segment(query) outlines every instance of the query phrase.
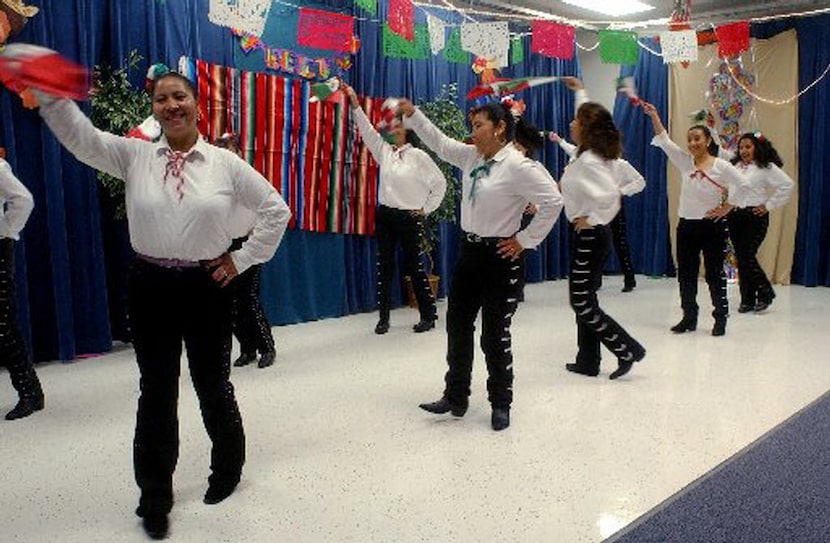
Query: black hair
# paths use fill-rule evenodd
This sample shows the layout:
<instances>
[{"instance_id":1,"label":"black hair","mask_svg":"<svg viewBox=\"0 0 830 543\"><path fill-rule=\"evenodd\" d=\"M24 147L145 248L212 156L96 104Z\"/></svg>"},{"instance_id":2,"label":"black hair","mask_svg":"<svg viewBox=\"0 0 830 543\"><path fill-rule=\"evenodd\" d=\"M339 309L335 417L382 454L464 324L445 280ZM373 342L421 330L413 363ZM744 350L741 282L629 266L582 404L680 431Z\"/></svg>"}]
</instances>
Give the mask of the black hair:
<instances>
[{"instance_id":1,"label":"black hair","mask_svg":"<svg viewBox=\"0 0 830 543\"><path fill-rule=\"evenodd\" d=\"M704 134L710 141L707 146L707 150L710 155L717 157L719 154L719 149L718 145L714 140L711 130L706 125L697 124L690 127L688 131L696 130L701 130Z\"/></svg>"},{"instance_id":2,"label":"black hair","mask_svg":"<svg viewBox=\"0 0 830 543\"><path fill-rule=\"evenodd\" d=\"M522 116L516 120L514 140L528 150L526 156L531 156L537 151L543 148L545 140L536 127Z\"/></svg>"},{"instance_id":3,"label":"black hair","mask_svg":"<svg viewBox=\"0 0 830 543\"><path fill-rule=\"evenodd\" d=\"M758 133L745 133L739 138L738 143L739 147L741 141L747 139L751 140L754 146L754 154L753 159L757 166L764 168L768 168L771 163L783 168L783 161L777 151L768 139ZM732 164L736 164L742 160L739 153L732 159Z\"/></svg>"},{"instance_id":4,"label":"black hair","mask_svg":"<svg viewBox=\"0 0 830 543\"><path fill-rule=\"evenodd\" d=\"M587 150L592 150L605 159L618 159L622 153L622 142L620 134L615 125L611 113L603 106L594 102L587 102L580 106L576 115L581 125L580 142L578 155Z\"/></svg>"},{"instance_id":5,"label":"black hair","mask_svg":"<svg viewBox=\"0 0 830 543\"><path fill-rule=\"evenodd\" d=\"M197 88L192 81L181 73L170 71L159 76L150 83L148 91L151 97L153 96L158 82L166 78L172 77L178 79L183 82L186 88L190 91L194 98L194 99L198 101L198 92Z\"/></svg>"},{"instance_id":6,"label":"black hair","mask_svg":"<svg viewBox=\"0 0 830 543\"><path fill-rule=\"evenodd\" d=\"M505 141L509 142L514 139L515 127L515 120L508 106L500 102L491 102L474 107L468 113L469 120L477 114L484 114L494 125L498 125L500 121L504 121L505 125Z\"/></svg>"}]
</instances>

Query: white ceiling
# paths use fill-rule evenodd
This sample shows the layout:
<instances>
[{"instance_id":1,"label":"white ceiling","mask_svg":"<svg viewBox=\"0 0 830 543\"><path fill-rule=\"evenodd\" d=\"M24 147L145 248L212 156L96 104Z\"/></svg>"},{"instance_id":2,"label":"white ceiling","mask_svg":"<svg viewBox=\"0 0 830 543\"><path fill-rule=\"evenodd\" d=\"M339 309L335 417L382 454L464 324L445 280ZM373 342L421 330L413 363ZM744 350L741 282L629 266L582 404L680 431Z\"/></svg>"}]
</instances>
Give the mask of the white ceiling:
<instances>
[{"instance_id":1,"label":"white ceiling","mask_svg":"<svg viewBox=\"0 0 830 543\"><path fill-rule=\"evenodd\" d=\"M654 10L638 14L614 18L567 4L559 0L422 0L421 5L428 3L437 7L451 4L457 8L474 12L498 12L509 18L516 17L517 22L523 19L561 18L576 26L591 29L605 29L612 23L648 23L633 29L647 32L666 29L665 21L671 14L675 5L674 0L640 0L656 7ZM692 27L704 27L743 20L824 10L830 10L830 1L826 0L759 0L747 1L725 0L692 0Z\"/></svg>"}]
</instances>

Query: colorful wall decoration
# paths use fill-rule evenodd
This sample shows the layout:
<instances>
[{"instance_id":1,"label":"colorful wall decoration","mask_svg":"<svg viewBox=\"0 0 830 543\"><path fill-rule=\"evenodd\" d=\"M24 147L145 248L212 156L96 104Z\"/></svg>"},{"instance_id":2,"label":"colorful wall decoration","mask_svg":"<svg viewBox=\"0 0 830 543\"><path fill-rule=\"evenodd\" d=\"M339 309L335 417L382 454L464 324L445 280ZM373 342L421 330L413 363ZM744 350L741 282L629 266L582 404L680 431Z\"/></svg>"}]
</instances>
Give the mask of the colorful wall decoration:
<instances>
[{"instance_id":1,"label":"colorful wall decoration","mask_svg":"<svg viewBox=\"0 0 830 543\"><path fill-rule=\"evenodd\" d=\"M349 108L346 103L319 102L309 103L311 82L307 81L235 69L198 60L188 59L195 66L202 116L198 129L211 141L226 131L238 134L245 158L276 187L292 210L293 216L291 227L318 232L370 235L374 233L374 213L377 201L378 167L358 136ZM364 107L373 123L379 121L382 99L366 98Z\"/></svg>"}]
</instances>

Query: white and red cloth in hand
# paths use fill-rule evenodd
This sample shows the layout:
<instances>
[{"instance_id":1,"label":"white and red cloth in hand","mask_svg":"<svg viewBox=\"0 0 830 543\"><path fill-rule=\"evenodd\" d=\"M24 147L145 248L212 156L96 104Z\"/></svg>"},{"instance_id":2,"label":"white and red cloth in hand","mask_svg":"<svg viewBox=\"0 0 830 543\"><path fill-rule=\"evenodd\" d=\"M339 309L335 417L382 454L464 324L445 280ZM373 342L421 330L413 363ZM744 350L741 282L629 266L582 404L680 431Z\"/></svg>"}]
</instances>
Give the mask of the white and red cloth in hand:
<instances>
[{"instance_id":1,"label":"white and red cloth in hand","mask_svg":"<svg viewBox=\"0 0 830 543\"><path fill-rule=\"evenodd\" d=\"M35 89L52 96L83 100L88 98L90 83L89 73L87 69L63 57L55 51L44 47L22 43L7 44L0 52L0 81L11 90L18 93L30 88Z\"/></svg>"}]
</instances>

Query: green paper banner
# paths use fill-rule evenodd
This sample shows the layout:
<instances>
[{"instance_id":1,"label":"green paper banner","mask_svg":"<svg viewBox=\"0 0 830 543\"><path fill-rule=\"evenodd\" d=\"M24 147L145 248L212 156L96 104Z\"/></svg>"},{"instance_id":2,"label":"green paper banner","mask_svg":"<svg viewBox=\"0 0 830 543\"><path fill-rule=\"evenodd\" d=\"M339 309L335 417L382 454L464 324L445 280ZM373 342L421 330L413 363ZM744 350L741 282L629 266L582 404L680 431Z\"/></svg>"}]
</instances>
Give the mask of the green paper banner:
<instances>
[{"instance_id":1,"label":"green paper banner","mask_svg":"<svg viewBox=\"0 0 830 543\"><path fill-rule=\"evenodd\" d=\"M511 54L512 64L518 64L524 61L524 50L522 40L520 37L518 37L511 40Z\"/></svg>"},{"instance_id":2,"label":"green paper banner","mask_svg":"<svg viewBox=\"0 0 830 543\"><path fill-rule=\"evenodd\" d=\"M370 14L375 15L377 14L377 0L354 0L354 3Z\"/></svg>"},{"instance_id":3,"label":"green paper banner","mask_svg":"<svg viewBox=\"0 0 830 543\"><path fill-rule=\"evenodd\" d=\"M430 57L431 53L428 29L426 24L415 24L415 39L410 42L390 30L388 24L384 22L383 31L383 52L386 57L417 59L426 59Z\"/></svg>"},{"instance_id":4,"label":"green paper banner","mask_svg":"<svg viewBox=\"0 0 830 543\"><path fill-rule=\"evenodd\" d=\"M622 31L600 30L599 35L600 58L603 63L607 63L629 65L637 65L639 54L638 37L636 32Z\"/></svg>"},{"instance_id":5,"label":"green paper banner","mask_svg":"<svg viewBox=\"0 0 830 543\"><path fill-rule=\"evenodd\" d=\"M451 31L442 53L444 59L449 62L472 65L471 55L462 49L461 44L460 28L456 27L451 29Z\"/></svg>"}]
</instances>

